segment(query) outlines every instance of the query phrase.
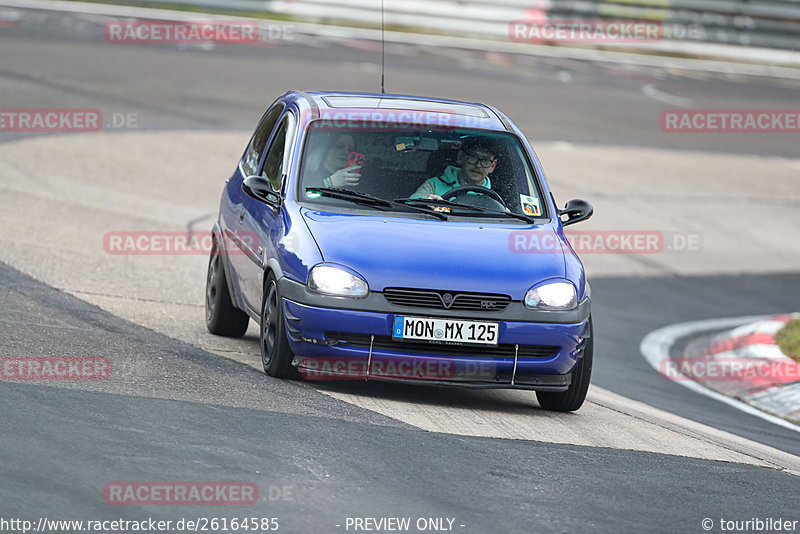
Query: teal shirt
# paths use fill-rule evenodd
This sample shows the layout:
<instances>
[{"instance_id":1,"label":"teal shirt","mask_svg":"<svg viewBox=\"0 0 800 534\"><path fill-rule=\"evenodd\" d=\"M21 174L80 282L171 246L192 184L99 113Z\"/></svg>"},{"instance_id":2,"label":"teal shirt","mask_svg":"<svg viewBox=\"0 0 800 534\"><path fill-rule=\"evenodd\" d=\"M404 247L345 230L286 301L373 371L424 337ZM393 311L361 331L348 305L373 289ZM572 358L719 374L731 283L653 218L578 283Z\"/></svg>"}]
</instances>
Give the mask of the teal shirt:
<instances>
[{"instance_id":1,"label":"teal shirt","mask_svg":"<svg viewBox=\"0 0 800 534\"><path fill-rule=\"evenodd\" d=\"M430 194L435 194L442 197L451 190L462 185L458 181L458 175L460 171L460 167L452 166L448 166L440 177L431 178L425 181L410 198L426 198ZM487 188L491 188L491 182L488 175L480 186Z\"/></svg>"}]
</instances>

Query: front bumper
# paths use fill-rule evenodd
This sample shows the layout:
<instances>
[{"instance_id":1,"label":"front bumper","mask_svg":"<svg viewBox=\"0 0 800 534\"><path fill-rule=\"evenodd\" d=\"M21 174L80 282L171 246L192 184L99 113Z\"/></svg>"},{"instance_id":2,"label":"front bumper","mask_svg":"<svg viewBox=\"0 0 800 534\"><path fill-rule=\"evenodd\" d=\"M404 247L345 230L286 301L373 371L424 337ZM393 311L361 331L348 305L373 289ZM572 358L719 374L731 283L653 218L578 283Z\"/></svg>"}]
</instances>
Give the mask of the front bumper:
<instances>
[{"instance_id":1,"label":"front bumper","mask_svg":"<svg viewBox=\"0 0 800 534\"><path fill-rule=\"evenodd\" d=\"M582 355L588 333L590 302L586 299L574 310L567 312L534 312L517 303L502 312L473 312L427 309L393 305L376 292L364 299L328 297L308 291L304 285L282 278L279 282L289 343L295 357L293 363L304 378L312 380L385 380L459 386L531 389L545 391L565 391L571 383L571 371ZM430 344L432 343L394 341L391 336L395 315L406 315L494 321L499 324L498 346Z\"/></svg>"}]
</instances>

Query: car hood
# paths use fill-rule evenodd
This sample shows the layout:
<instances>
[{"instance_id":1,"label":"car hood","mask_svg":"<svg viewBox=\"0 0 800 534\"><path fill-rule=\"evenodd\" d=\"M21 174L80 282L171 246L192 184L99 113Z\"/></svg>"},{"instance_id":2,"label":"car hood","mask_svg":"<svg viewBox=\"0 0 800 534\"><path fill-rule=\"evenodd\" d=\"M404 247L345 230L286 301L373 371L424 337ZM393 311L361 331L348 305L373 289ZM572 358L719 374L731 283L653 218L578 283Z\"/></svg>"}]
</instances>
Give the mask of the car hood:
<instances>
[{"instance_id":1,"label":"car hood","mask_svg":"<svg viewBox=\"0 0 800 534\"><path fill-rule=\"evenodd\" d=\"M386 287L409 287L506 294L520 301L528 289L542 280L565 277L564 252L559 248L546 253L531 253L514 246L522 234L559 239L551 225L527 226L511 223L482 223L327 213L303 208L303 217L319 247L325 262L339 264L354 270L366 279L372 290L381 291Z\"/></svg>"}]
</instances>

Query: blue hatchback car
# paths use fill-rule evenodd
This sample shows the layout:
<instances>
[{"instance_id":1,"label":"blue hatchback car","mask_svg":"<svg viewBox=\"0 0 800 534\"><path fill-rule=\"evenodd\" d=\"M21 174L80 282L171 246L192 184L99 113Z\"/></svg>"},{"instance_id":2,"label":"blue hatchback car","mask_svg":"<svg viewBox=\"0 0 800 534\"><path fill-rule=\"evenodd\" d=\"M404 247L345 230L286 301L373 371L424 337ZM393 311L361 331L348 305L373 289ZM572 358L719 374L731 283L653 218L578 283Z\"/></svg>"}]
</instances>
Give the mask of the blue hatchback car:
<instances>
[{"instance_id":1,"label":"blue hatchback car","mask_svg":"<svg viewBox=\"0 0 800 534\"><path fill-rule=\"evenodd\" d=\"M578 409L584 401L591 376L593 349L590 290L581 263L564 235L562 227L591 217L593 207L583 200L573 200L558 210L537 157L523 134L505 114L488 105L401 95L330 92L286 92L266 111L240 161L224 187L207 277L206 324L210 333L242 337L251 319L259 322L263 367L271 376L326 380L386 380L445 385L535 390L541 407L564 412Z\"/></svg>"}]
</instances>

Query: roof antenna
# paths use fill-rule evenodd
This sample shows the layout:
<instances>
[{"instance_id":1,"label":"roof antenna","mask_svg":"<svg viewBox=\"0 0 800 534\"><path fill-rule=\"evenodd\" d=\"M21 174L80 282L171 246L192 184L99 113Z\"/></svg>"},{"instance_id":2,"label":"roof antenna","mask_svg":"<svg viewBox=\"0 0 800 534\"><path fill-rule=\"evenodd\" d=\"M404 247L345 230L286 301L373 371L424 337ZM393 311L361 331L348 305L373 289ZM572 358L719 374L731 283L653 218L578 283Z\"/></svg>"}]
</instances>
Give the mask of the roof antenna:
<instances>
[{"instance_id":1,"label":"roof antenna","mask_svg":"<svg viewBox=\"0 0 800 534\"><path fill-rule=\"evenodd\" d=\"M381 93L385 94L384 78L385 62L385 39L384 34L385 30L384 15L384 0L381 0L381 46L382 44L381 53Z\"/></svg>"}]
</instances>

